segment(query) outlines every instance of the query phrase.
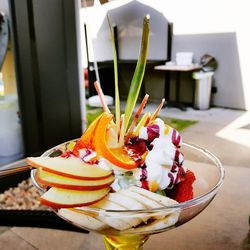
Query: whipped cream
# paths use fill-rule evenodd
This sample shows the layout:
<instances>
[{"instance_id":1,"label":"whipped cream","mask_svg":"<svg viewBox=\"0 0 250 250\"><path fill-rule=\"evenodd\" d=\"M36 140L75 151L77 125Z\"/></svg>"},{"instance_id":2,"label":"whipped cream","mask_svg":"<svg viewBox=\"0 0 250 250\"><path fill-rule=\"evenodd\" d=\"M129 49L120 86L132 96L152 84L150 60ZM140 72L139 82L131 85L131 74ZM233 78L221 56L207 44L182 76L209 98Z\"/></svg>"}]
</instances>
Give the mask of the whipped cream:
<instances>
[{"instance_id":1,"label":"whipped cream","mask_svg":"<svg viewBox=\"0 0 250 250\"><path fill-rule=\"evenodd\" d=\"M154 138L152 142L151 141L152 149L148 153L145 160L145 164L147 173L147 179L150 189L162 190L167 188L171 188L175 183L179 182L178 175L179 169L182 165L184 159L182 154L178 150L182 142L181 138L179 133L171 127L165 124L161 119L157 118L153 125L158 125L159 129L159 133L158 137ZM145 139L145 127L140 131L139 138ZM150 187L154 184L154 188Z\"/></svg>"},{"instance_id":2,"label":"whipped cream","mask_svg":"<svg viewBox=\"0 0 250 250\"><path fill-rule=\"evenodd\" d=\"M157 118L153 124L149 126L140 128L138 139L143 139L147 144L149 150L144 163L136 169L131 171L125 172L114 166L113 167L114 173L116 177L115 180L111 187L116 191L127 188L134 185L136 186L143 187L152 191L161 190L168 188L172 188L174 184L180 182L179 174L180 170L185 174L185 170L182 166L184 159L182 153L177 149L181 146L182 140L180 134L176 130L169 126L164 124L164 123L161 119ZM110 163L102 164L106 161L101 159L100 167L106 168Z\"/></svg>"}]
</instances>

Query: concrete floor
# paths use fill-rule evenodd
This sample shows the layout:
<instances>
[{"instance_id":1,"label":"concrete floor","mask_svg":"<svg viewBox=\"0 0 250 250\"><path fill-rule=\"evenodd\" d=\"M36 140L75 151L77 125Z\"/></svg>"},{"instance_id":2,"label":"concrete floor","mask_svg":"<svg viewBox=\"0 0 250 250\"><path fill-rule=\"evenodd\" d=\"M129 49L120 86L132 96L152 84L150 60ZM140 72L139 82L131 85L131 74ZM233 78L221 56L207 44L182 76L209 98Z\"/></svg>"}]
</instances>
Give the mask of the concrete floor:
<instances>
[{"instance_id":1,"label":"concrete floor","mask_svg":"<svg viewBox=\"0 0 250 250\"><path fill-rule=\"evenodd\" d=\"M210 150L221 159L226 171L226 177L225 182L221 190L209 207L195 218L186 224L173 230L150 237L149 241L145 245L144 249L148 250L152 249L157 250L173 249L174 250L209 250L215 249L221 250L250 249L250 235L249 226L250 204L250 119L250 113L246 112L226 109L214 108L207 111L197 111L190 108L185 112L172 108L170 109L162 109L161 114L169 117L185 119L193 119L200 122L182 132L183 140L189 142L193 142ZM61 250L65 249L76 250L80 249L89 250L99 250L104 249L101 237L93 233L85 234L44 229L30 228L0 228L0 249L14 250L31 249ZM151 105L149 108L155 109Z\"/></svg>"}]
</instances>

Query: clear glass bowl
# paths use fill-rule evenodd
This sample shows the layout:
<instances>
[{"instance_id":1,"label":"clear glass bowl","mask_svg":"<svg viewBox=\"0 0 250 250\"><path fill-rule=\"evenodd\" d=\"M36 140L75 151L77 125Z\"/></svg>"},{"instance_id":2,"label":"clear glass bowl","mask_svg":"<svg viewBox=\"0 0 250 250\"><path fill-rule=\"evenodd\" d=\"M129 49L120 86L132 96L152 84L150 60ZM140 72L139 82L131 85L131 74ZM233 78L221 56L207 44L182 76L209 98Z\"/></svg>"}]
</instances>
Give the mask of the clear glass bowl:
<instances>
[{"instance_id":1,"label":"clear glass bowl","mask_svg":"<svg viewBox=\"0 0 250 250\"><path fill-rule=\"evenodd\" d=\"M54 210L56 214L63 219L76 226L90 231L94 231L104 235L104 242L107 249L141 249L144 243L150 235L166 231L181 225L187 222L204 210L213 199L219 190L224 180L225 173L221 163L214 155L207 150L193 144L183 143L181 151L184 155L184 167L195 173L196 179L193 185L194 199L174 205L162 207L156 209L144 210L106 210L87 207L78 207L70 209L62 209ZM36 170L31 170L31 177L34 185L41 193L45 192L45 187L39 186L36 180ZM45 152L42 156L48 156L57 149L64 147L65 143Z\"/></svg>"}]
</instances>

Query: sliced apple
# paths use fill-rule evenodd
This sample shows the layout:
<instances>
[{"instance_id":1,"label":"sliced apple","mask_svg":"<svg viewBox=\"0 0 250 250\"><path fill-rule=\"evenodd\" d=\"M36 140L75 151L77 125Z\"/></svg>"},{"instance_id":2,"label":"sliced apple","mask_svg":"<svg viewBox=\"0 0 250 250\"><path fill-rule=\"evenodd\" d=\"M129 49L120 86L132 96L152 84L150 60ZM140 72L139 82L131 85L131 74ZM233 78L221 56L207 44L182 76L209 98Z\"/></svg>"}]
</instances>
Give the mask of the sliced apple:
<instances>
[{"instance_id":1,"label":"sliced apple","mask_svg":"<svg viewBox=\"0 0 250 250\"><path fill-rule=\"evenodd\" d=\"M106 188L93 191L86 191L70 190L53 187L52 187L40 197L40 202L45 205L49 206L53 208L69 208L81 206L87 206L95 203L99 201L105 197L109 192L111 188Z\"/></svg>"},{"instance_id":2,"label":"sliced apple","mask_svg":"<svg viewBox=\"0 0 250 250\"><path fill-rule=\"evenodd\" d=\"M27 157L28 164L36 168L41 168L46 171L67 177L74 178L82 180L97 180L104 179L113 174L111 170L105 170L101 168L96 165L91 165L83 162L81 159L73 157L68 158L56 157L52 158L48 157L29 157L28 159Z\"/></svg>"},{"instance_id":3,"label":"sliced apple","mask_svg":"<svg viewBox=\"0 0 250 250\"><path fill-rule=\"evenodd\" d=\"M72 223L81 227L85 227L88 231L89 229L99 231L104 229L107 228L107 224L104 223L96 218L94 215L84 211L77 209L69 209L63 208L58 210L58 215L63 218Z\"/></svg>"},{"instance_id":4,"label":"sliced apple","mask_svg":"<svg viewBox=\"0 0 250 250\"><path fill-rule=\"evenodd\" d=\"M56 174L40 169L38 169L37 180L40 184L45 185L51 187L55 187L67 189L78 190L96 190L108 187L111 185L115 178L114 175L108 176L107 178L98 180L81 180L73 178L71 178Z\"/></svg>"}]
</instances>

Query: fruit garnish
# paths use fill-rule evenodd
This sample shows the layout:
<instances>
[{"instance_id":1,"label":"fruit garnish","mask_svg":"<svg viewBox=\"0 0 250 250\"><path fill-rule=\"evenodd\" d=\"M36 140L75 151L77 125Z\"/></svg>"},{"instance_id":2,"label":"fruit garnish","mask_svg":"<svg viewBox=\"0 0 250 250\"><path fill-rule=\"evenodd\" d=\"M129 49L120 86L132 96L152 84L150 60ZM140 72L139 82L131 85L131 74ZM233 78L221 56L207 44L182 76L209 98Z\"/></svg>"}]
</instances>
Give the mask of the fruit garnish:
<instances>
[{"instance_id":1,"label":"fruit garnish","mask_svg":"<svg viewBox=\"0 0 250 250\"><path fill-rule=\"evenodd\" d=\"M100 119L102 115L102 114L99 116L94 120L83 134L80 139L81 140L78 140L74 147L72 152L75 156L79 156L79 150L85 148L93 148L93 139L95 131L95 130Z\"/></svg>"},{"instance_id":2,"label":"fruit garnish","mask_svg":"<svg viewBox=\"0 0 250 250\"><path fill-rule=\"evenodd\" d=\"M71 178L56 174L40 169L39 169L37 173L37 182L43 185L51 187L55 187L67 189L78 190L87 190L91 191L92 190L96 190L108 187L113 183L114 179L114 175L112 175L100 180L81 180L73 178Z\"/></svg>"},{"instance_id":3,"label":"fruit garnish","mask_svg":"<svg viewBox=\"0 0 250 250\"><path fill-rule=\"evenodd\" d=\"M57 157L52 158L48 157L29 157L28 159L27 157L28 164L36 168L41 168L46 171L67 177L74 178L82 180L98 180L106 178L111 175L112 175L112 171L110 170L106 170L101 168L96 165L91 165L84 162L81 159L74 157L67 158Z\"/></svg>"},{"instance_id":4,"label":"fruit garnish","mask_svg":"<svg viewBox=\"0 0 250 250\"><path fill-rule=\"evenodd\" d=\"M95 131L94 144L95 149L98 155L102 156L110 162L118 167L126 169L133 169L137 167L138 163L133 160L128 154L126 149L124 146L117 148L109 148L107 145L107 130L109 125L113 118L113 115L109 113L104 112L99 122Z\"/></svg>"},{"instance_id":5,"label":"fruit garnish","mask_svg":"<svg viewBox=\"0 0 250 250\"><path fill-rule=\"evenodd\" d=\"M187 170L185 177L185 179L181 182L175 185L172 189L168 190L166 190L166 195L171 198L177 201L178 202L184 202L192 199L193 197L193 188L192 186L196 178L193 172L189 170Z\"/></svg>"},{"instance_id":6,"label":"fruit garnish","mask_svg":"<svg viewBox=\"0 0 250 250\"><path fill-rule=\"evenodd\" d=\"M111 188L105 188L97 190L91 191L85 191L71 190L59 188L52 187L40 197L40 202L45 205L49 206L53 208L68 208L82 206L87 206L95 203L99 201L105 197L109 192Z\"/></svg>"}]
</instances>

